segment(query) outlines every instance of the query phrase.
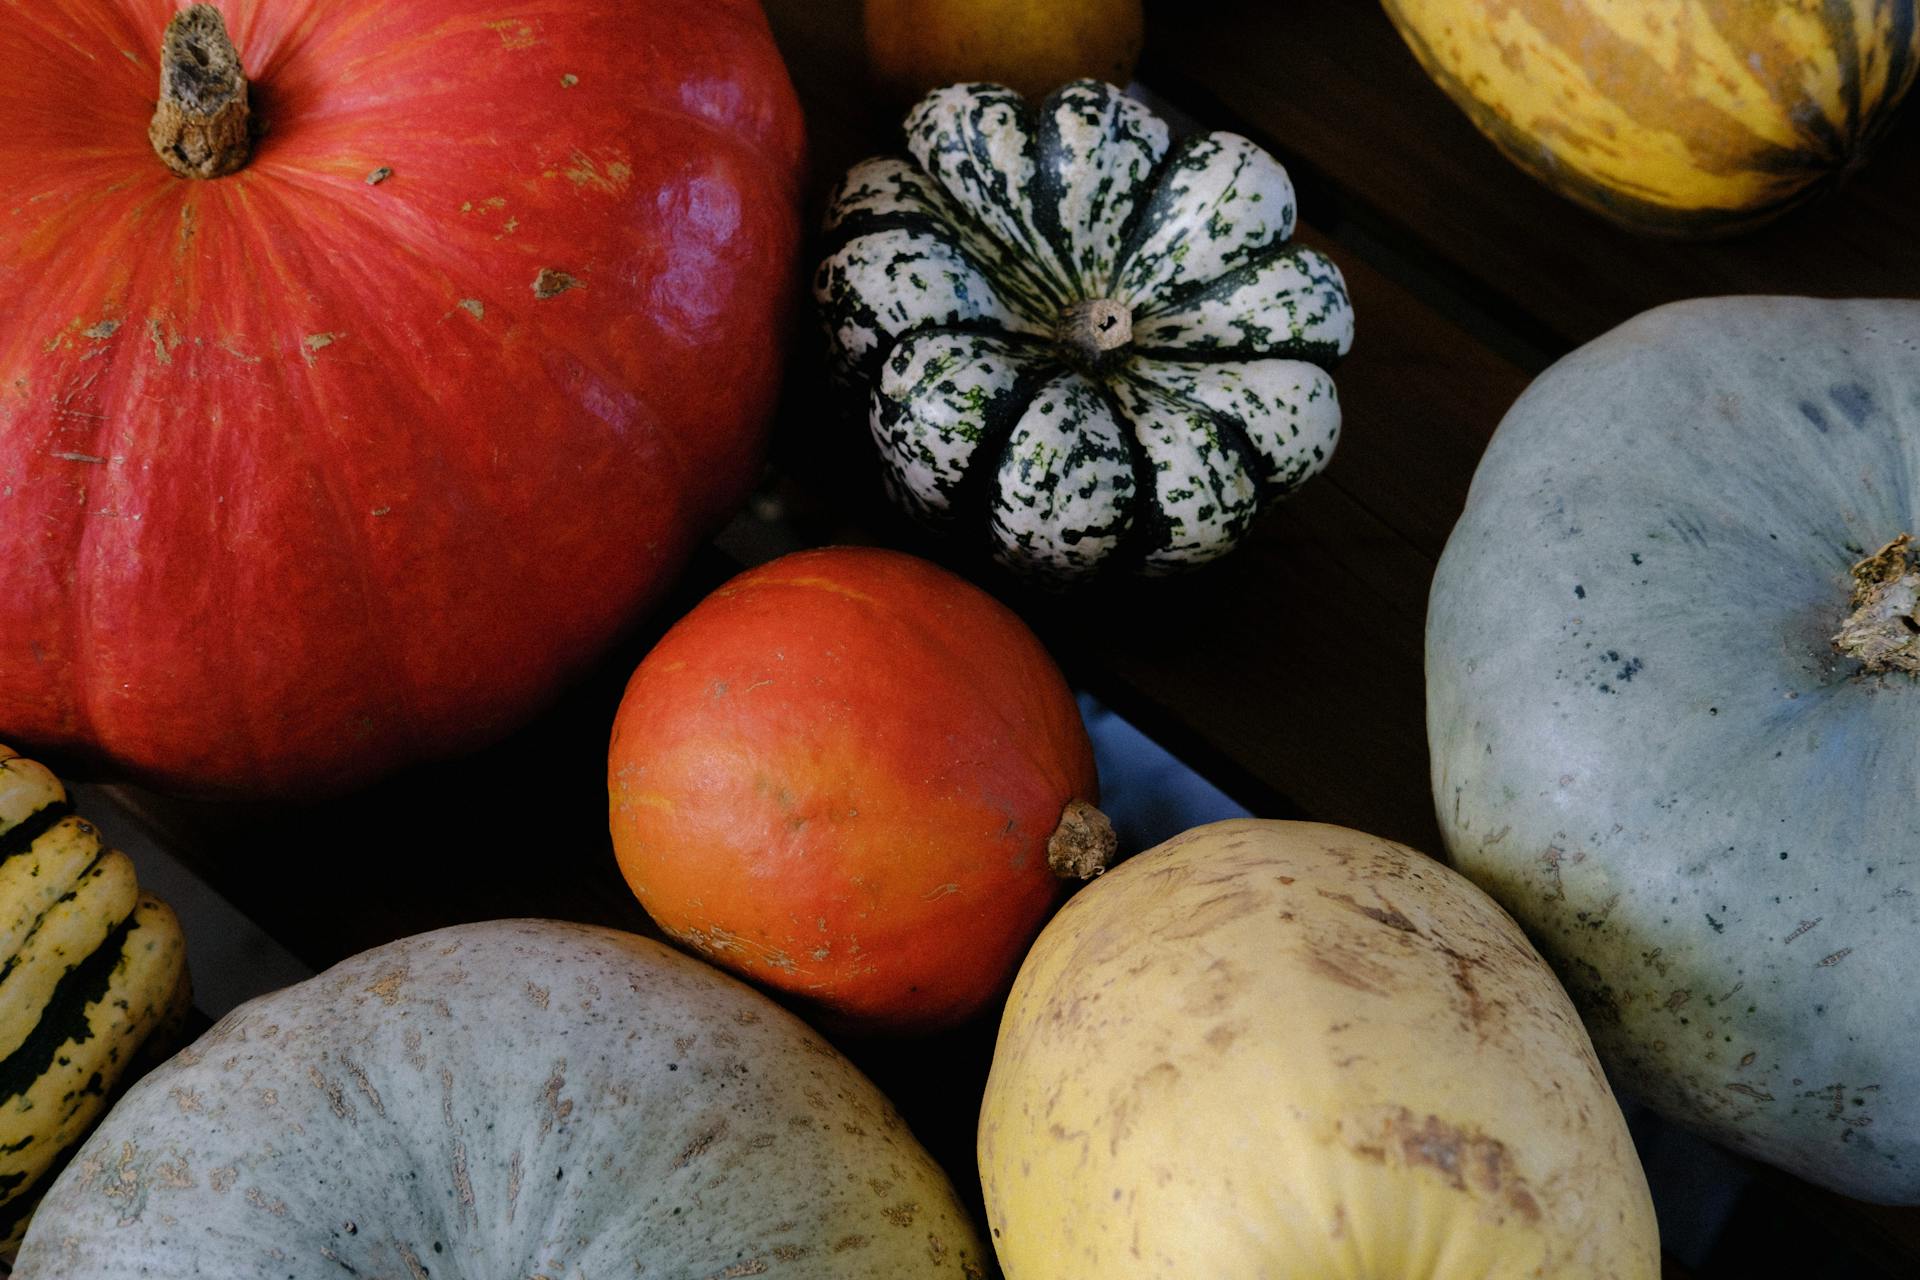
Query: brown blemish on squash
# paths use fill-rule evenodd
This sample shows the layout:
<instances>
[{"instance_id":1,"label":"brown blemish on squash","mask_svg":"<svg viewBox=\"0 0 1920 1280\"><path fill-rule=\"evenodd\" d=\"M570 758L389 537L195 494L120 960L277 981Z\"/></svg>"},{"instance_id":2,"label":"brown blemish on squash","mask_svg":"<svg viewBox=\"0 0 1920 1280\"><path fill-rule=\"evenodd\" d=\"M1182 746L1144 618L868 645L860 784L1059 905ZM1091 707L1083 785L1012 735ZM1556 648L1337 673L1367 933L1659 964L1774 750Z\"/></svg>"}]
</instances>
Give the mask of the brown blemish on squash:
<instances>
[{"instance_id":1,"label":"brown blemish on squash","mask_svg":"<svg viewBox=\"0 0 1920 1280\"><path fill-rule=\"evenodd\" d=\"M400 990L408 975L408 971L403 967L384 971L364 990L368 993L377 996L386 1006L391 1007L397 1003Z\"/></svg>"},{"instance_id":2,"label":"brown blemish on squash","mask_svg":"<svg viewBox=\"0 0 1920 1280\"><path fill-rule=\"evenodd\" d=\"M669 1166L672 1171L683 1168L709 1150L714 1143L724 1136L728 1128L727 1121L722 1118L690 1141Z\"/></svg>"},{"instance_id":3,"label":"brown blemish on squash","mask_svg":"<svg viewBox=\"0 0 1920 1280\"><path fill-rule=\"evenodd\" d=\"M1184 913L1177 926L1162 929L1158 936L1164 939L1179 940L1203 936L1234 920L1258 910L1266 901L1265 895L1250 887L1212 896Z\"/></svg>"},{"instance_id":4,"label":"brown blemish on squash","mask_svg":"<svg viewBox=\"0 0 1920 1280\"><path fill-rule=\"evenodd\" d=\"M340 1061L354 1081L356 1086L367 1099L374 1112L382 1119L387 1118L382 1097L363 1068L342 1053Z\"/></svg>"},{"instance_id":5,"label":"brown blemish on squash","mask_svg":"<svg viewBox=\"0 0 1920 1280\"><path fill-rule=\"evenodd\" d=\"M1432 1170L1452 1189L1496 1202L1528 1223L1539 1222L1542 1209L1518 1171L1504 1143L1473 1130L1448 1124L1431 1114L1417 1120L1407 1108L1394 1108L1356 1126L1362 1132L1345 1143L1352 1154L1377 1163L1389 1163L1395 1155L1401 1168Z\"/></svg>"},{"instance_id":6,"label":"brown blemish on squash","mask_svg":"<svg viewBox=\"0 0 1920 1280\"><path fill-rule=\"evenodd\" d=\"M540 1133L543 1137L554 1128L567 1120L573 1109L573 1102L560 1096L566 1082L565 1077L566 1060L562 1059L556 1062L543 1090L546 1112L541 1118Z\"/></svg>"},{"instance_id":7,"label":"brown blemish on squash","mask_svg":"<svg viewBox=\"0 0 1920 1280\"><path fill-rule=\"evenodd\" d=\"M308 335L301 341L301 356L309 367L316 365L316 354L346 336L343 332L321 332Z\"/></svg>"},{"instance_id":8,"label":"brown blemish on squash","mask_svg":"<svg viewBox=\"0 0 1920 1280\"><path fill-rule=\"evenodd\" d=\"M244 1198L248 1203L276 1217L284 1217L288 1211L288 1205L283 1201L269 1197L258 1187L250 1187Z\"/></svg>"},{"instance_id":9,"label":"brown blemish on squash","mask_svg":"<svg viewBox=\"0 0 1920 1280\"><path fill-rule=\"evenodd\" d=\"M475 1197L468 1168L467 1151L463 1141L456 1139L453 1150L452 1174L455 1188L461 1204L461 1216L475 1226L479 1225L475 1207Z\"/></svg>"},{"instance_id":10,"label":"brown blemish on squash","mask_svg":"<svg viewBox=\"0 0 1920 1280\"><path fill-rule=\"evenodd\" d=\"M835 1253L839 1253L854 1249L865 1248L870 1242L870 1237L857 1234L851 1234L841 1238L834 1243L831 1250Z\"/></svg>"},{"instance_id":11,"label":"brown blemish on squash","mask_svg":"<svg viewBox=\"0 0 1920 1280\"><path fill-rule=\"evenodd\" d=\"M550 989L538 985L531 981L527 981L525 989L527 997L533 1004L542 1009L549 1008Z\"/></svg>"},{"instance_id":12,"label":"brown blemish on squash","mask_svg":"<svg viewBox=\"0 0 1920 1280\"><path fill-rule=\"evenodd\" d=\"M919 1204L914 1202L904 1202L898 1205L882 1209L881 1214L888 1221L898 1227L911 1227L915 1216L920 1210Z\"/></svg>"},{"instance_id":13,"label":"brown blemish on squash","mask_svg":"<svg viewBox=\"0 0 1920 1280\"><path fill-rule=\"evenodd\" d=\"M157 1164L155 1170L156 1175L155 1184L163 1188L179 1190L196 1188L197 1184L188 1166L186 1157L182 1156L176 1161L162 1161Z\"/></svg>"},{"instance_id":14,"label":"brown blemish on squash","mask_svg":"<svg viewBox=\"0 0 1920 1280\"><path fill-rule=\"evenodd\" d=\"M514 51L526 50L540 43L537 22L531 24L522 19L504 19L483 23L485 27L497 33L504 49Z\"/></svg>"},{"instance_id":15,"label":"brown blemish on squash","mask_svg":"<svg viewBox=\"0 0 1920 1280\"><path fill-rule=\"evenodd\" d=\"M328 1078L315 1066L309 1068L309 1078L313 1085L326 1097L331 1111L337 1119L352 1120L357 1118L357 1113L350 1100L345 1097L343 1085L338 1081Z\"/></svg>"},{"instance_id":16,"label":"brown blemish on squash","mask_svg":"<svg viewBox=\"0 0 1920 1280\"><path fill-rule=\"evenodd\" d=\"M575 277L565 272L552 268L541 268L531 286L533 291L538 299L547 300L573 289L584 288L584 284Z\"/></svg>"},{"instance_id":17,"label":"brown blemish on squash","mask_svg":"<svg viewBox=\"0 0 1920 1280\"><path fill-rule=\"evenodd\" d=\"M1418 929L1409 919L1382 899L1382 907L1371 907L1358 903L1351 895L1331 892L1323 889L1317 891L1321 897L1338 903L1355 912L1398 931L1418 934Z\"/></svg>"}]
</instances>

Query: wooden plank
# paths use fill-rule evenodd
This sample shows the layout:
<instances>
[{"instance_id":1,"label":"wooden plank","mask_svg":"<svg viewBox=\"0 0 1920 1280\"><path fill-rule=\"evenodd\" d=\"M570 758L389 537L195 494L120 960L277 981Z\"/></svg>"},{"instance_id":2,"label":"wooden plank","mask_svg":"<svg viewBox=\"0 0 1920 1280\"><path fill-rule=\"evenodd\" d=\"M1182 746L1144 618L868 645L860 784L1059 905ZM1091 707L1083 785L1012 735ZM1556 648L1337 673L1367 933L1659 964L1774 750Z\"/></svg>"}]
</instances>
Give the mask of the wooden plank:
<instances>
[{"instance_id":1,"label":"wooden plank","mask_svg":"<svg viewBox=\"0 0 1920 1280\"><path fill-rule=\"evenodd\" d=\"M1197 18L1186 5L1153 4L1143 77L1213 124L1238 124L1285 159L1307 194L1339 203L1337 210L1308 206L1323 223L1355 241L1384 247L1552 357L1648 307L1682 297L1752 292L1852 296L1920 294L1920 237L1912 233L1920 196L1920 129L1911 118L1883 141L1878 155L1836 195L1744 238L1704 244L1665 242L1627 233L1559 198L1507 161L1425 75L1377 5L1340 0L1293 0L1281 7L1258 0L1222 0Z\"/></svg>"}]
</instances>

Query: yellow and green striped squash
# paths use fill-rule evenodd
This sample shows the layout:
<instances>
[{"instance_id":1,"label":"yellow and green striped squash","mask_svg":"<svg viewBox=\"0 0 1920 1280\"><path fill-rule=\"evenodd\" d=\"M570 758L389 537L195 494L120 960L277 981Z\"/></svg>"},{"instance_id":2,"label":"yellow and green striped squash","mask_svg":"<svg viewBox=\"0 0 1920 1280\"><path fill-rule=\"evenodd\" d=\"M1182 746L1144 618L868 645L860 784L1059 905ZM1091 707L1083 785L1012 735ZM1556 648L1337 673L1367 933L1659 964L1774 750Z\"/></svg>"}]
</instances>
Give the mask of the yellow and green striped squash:
<instances>
[{"instance_id":1,"label":"yellow and green striped squash","mask_svg":"<svg viewBox=\"0 0 1920 1280\"><path fill-rule=\"evenodd\" d=\"M1858 165L1912 84L1920 57L1916 0L1422 0L1384 0L1386 11L1431 77L1510 158L1557 192L1633 230L1678 237L1723 235L1780 214Z\"/></svg>"},{"instance_id":2,"label":"yellow and green striped squash","mask_svg":"<svg viewBox=\"0 0 1920 1280\"><path fill-rule=\"evenodd\" d=\"M0 1262L12 1262L34 1206L68 1154L90 1130L148 1038L183 1021L189 997L182 932L170 908L139 890L132 862L122 852L105 848L95 827L74 813L60 781L45 767L0 744Z\"/></svg>"}]
</instances>

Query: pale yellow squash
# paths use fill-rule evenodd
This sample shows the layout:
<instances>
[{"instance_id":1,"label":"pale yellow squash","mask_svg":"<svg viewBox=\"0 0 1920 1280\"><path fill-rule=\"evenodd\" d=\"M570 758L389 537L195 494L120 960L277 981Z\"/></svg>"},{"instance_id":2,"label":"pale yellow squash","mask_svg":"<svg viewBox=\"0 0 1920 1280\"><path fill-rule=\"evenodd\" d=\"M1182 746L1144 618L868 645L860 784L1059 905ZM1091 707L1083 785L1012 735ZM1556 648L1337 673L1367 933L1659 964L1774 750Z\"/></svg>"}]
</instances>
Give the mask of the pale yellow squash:
<instances>
[{"instance_id":1,"label":"pale yellow squash","mask_svg":"<svg viewBox=\"0 0 1920 1280\"><path fill-rule=\"evenodd\" d=\"M980 1163L993 1242L1009 1280L1237 1277L1247 1280L1507 1280L1653 1280L1661 1266L1648 1188L1621 1115L1569 1000L1511 919L1461 876L1403 846L1331 825L1245 820L1200 827L1131 860L1078 893L1040 936L1021 971L1004 1016L980 1123Z\"/></svg>"},{"instance_id":2,"label":"pale yellow squash","mask_svg":"<svg viewBox=\"0 0 1920 1280\"><path fill-rule=\"evenodd\" d=\"M1914 0L1557 0L1385 0L1385 9L1429 74L1511 158L1560 193L1636 229L1673 236L1731 231L1782 211L1858 162L1913 81L1920 54Z\"/></svg>"}]
</instances>

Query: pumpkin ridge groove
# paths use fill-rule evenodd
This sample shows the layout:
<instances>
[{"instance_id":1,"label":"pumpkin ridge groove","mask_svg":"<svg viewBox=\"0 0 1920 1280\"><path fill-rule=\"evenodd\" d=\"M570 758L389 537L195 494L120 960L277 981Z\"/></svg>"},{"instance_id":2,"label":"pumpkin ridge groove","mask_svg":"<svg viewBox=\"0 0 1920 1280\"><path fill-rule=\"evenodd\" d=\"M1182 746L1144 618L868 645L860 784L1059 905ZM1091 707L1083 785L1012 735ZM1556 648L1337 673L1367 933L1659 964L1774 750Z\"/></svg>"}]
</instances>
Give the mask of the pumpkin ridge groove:
<instances>
[{"instance_id":1,"label":"pumpkin ridge groove","mask_svg":"<svg viewBox=\"0 0 1920 1280\"><path fill-rule=\"evenodd\" d=\"M1851 12L1845 14L1847 29L1844 40L1833 42L1835 58L1842 64L1842 87L1849 92L1849 100L1843 104L1848 113L1846 128L1826 114L1794 116L1795 101L1788 95L1792 86L1785 80L1759 75L1761 87L1783 117L1792 117L1797 132L1807 142L1817 144L1817 148L1779 149L1771 154L1802 158L1799 173L1843 159L1847 152L1846 137L1857 136L1859 100L1857 45L1854 41ZM1738 48L1752 43L1733 24L1734 14L1708 6L1700 8L1700 16L1729 47ZM1826 0L1830 31L1834 9L1846 10L1846 0ZM1756 158L1750 167L1771 172L1774 167ZM1779 171L1792 172L1792 160L1778 160Z\"/></svg>"},{"instance_id":2,"label":"pumpkin ridge groove","mask_svg":"<svg viewBox=\"0 0 1920 1280\"><path fill-rule=\"evenodd\" d=\"M0 1104L26 1093L50 1065L62 1044L83 1042L94 1034L85 1011L108 991L114 972L124 953L126 940L136 925L132 915L111 930L96 949L61 977L36 1023L18 1048L0 1060Z\"/></svg>"},{"instance_id":3,"label":"pumpkin ridge groove","mask_svg":"<svg viewBox=\"0 0 1920 1280\"><path fill-rule=\"evenodd\" d=\"M1823 6L1829 23L1838 36L1832 41L1835 57L1840 69L1840 81L1846 113L1843 135L1857 138L1862 124L1862 71L1856 14L1848 0L1826 0ZM1835 158L1845 160L1847 149L1838 136L1826 140ZM1827 127L1820 131L1824 134L1833 133L1835 123L1823 118L1820 123Z\"/></svg>"},{"instance_id":4,"label":"pumpkin ridge groove","mask_svg":"<svg viewBox=\"0 0 1920 1280\"><path fill-rule=\"evenodd\" d=\"M1140 436L1140 428L1105 380L1093 380L1093 384L1116 423L1120 424L1135 482L1134 504L1130 521L1107 562L1115 576L1143 564L1151 554L1171 544L1171 522L1161 502L1155 479L1156 473L1150 451Z\"/></svg>"},{"instance_id":5,"label":"pumpkin ridge groove","mask_svg":"<svg viewBox=\"0 0 1920 1280\"><path fill-rule=\"evenodd\" d=\"M996 261L1029 285L1040 303L1055 311L1070 301L1071 281L1054 278L1043 258L1050 245L1043 239L1032 244L1022 230L1038 232L1024 192L1008 192L1008 182L987 145L986 134L978 126L990 108L997 105L1013 111L1022 129L1022 157L1038 172L1036 138L1037 115L1033 106L1017 94L998 86L977 86L998 91L982 95L968 106L963 130L945 131L917 117L910 114L906 128L910 140L917 136L931 142L926 157L911 156L951 206L962 212L961 226L975 231L997 250ZM984 214L976 212L950 182L961 183L966 175L936 161L941 155L961 155L976 174L975 195L1005 216L1012 232L995 226ZM986 272L997 285L1004 278L1001 272ZM983 174L993 174L998 182L991 183L978 179ZM947 148L936 144L942 136L955 145Z\"/></svg>"},{"instance_id":6,"label":"pumpkin ridge groove","mask_svg":"<svg viewBox=\"0 0 1920 1280\"><path fill-rule=\"evenodd\" d=\"M953 516L964 523L990 527L997 474L1006 458L1015 428L1047 385L1069 373L1057 361L1043 360L1036 367L1017 374L1011 391L988 408L984 433L953 488L950 509Z\"/></svg>"},{"instance_id":7,"label":"pumpkin ridge groove","mask_svg":"<svg viewBox=\"0 0 1920 1280\"><path fill-rule=\"evenodd\" d=\"M1256 446L1250 433L1242 419L1209 406L1195 398L1148 377L1136 373L1131 375L1135 381L1152 387L1167 399L1212 422L1244 471L1253 478L1264 501L1288 491L1272 461Z\"/></svg>"},{"instance_id":8,"label":"pumpkin ridge groove","mask_svg":"<svg viewBox=\"0 0 1920 1280\"><path fill-rule=\"evenodd\" d=\"M1059 203L1065 187L1058 181L1057 165L1051 161L1064 151L1057 114L1062 93L1070 84L1059 87L1048 95L1034 112L1036 128L1033 132L1034 179L1027 195L1035 228L1060 260L1069 290L1078 297L1093 297L1093 290L1081 279L1070 232L1059 220Z\"/></svg>"},{"instance_id":9,"label":"pumpkin ridge groove","mask_svg":"<svg viewBox=\"0 0 1920 1280\"><path fill-rule=\"evenodd\" d=\"M1140 185L1146 196L1137 200L1122 227L1110 279L1103 283L1100 296L1115 297L1133 257L1153 229L1150 216L1160 202L1166 179L1209 134L1201 133L1184 138L1167 149Z\"/></svg>"},{"instance_id":10,"label":"pumpkin ridge groove","mask_svg":"<svg viewBox=\"0 0 1920 1280\"><path fill-rule=\"evenodd\" d=\"M34 811L15 825L0 832L0 863L31 850L40 837L73 813L74 807L70 799L62 798L53 800Z\"/></svg>"}]
</instances>

